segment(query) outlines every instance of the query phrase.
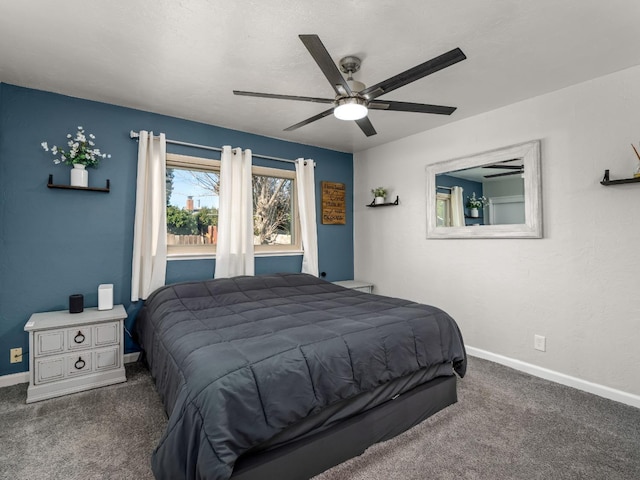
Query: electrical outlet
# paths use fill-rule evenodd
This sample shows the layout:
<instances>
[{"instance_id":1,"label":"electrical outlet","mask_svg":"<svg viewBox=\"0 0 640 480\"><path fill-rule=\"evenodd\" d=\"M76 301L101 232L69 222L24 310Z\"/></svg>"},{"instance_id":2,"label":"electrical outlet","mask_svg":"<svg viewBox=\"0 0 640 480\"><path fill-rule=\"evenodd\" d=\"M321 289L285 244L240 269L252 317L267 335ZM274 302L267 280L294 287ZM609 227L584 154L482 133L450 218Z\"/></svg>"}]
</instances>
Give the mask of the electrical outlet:
<instances>
[{"instance_id":1,"label":"electrical outlet","mask_svg":"<svg viewBox=\"0 0 640 480\"><path fill-rule=\"evenodd\" d=\"M22 348L12 348L14 349L10 349L10 363L18 363L22 362Z\"/></svg>"},{"instance_id":2,"label":"electrical outlet","mask_svg":"<svg viewBox=\"0 0 640 480\"><path fill-rule=\"evenodd\" d=\"M544 336L538 335L534 335L534 349L541 351L546 351L546 337Z\"/></svg>"}]
</instances>

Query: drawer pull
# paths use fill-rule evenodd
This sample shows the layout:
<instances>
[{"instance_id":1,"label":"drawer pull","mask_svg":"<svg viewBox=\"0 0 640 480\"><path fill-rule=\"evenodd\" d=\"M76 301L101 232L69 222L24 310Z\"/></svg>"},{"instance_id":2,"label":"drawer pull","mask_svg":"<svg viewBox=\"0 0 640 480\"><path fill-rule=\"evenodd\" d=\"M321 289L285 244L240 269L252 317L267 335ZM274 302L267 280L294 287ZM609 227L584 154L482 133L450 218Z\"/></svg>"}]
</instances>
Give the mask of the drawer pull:
<instances>
[{"instance_id":1,"label":"drawer pull","mask_svg":"<svg viewBox=\"0 0 640 480\"><path fill-rule=\"evenodd\" d=\"M75 365L75 369L79 370L85 367L86 363L80 356L79 359L75 362L74 367Z\"/></svg>"},{"instance_id":2,"label":"drawer pull","mask_svg":"<svg viewBox=\"0 0 640 480\"><path fill-rule=\"evenodd\" d=\"M74 342L78 344L80 344L84 342L86 337L83 335L81 331L79 331L77 335L74 338Z\"/></svg>"}]
</instances>

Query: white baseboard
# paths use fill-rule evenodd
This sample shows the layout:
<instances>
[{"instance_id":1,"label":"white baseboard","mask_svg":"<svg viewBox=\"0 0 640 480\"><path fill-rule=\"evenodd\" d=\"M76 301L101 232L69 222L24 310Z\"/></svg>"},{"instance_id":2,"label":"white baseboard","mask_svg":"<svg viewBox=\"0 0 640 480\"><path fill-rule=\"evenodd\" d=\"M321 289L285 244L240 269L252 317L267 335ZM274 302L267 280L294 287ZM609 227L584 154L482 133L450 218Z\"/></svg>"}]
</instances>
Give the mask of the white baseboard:
<instances>
[{"instance_id":1,"label":"white baseboard","mask_svg":"<svg viewBox=\"0 0 640 480\"><path fill-rule=\"evenodd\" d=\"M469 355L488 360L548 380L629 405L640 409L640 396L636 395L584 380L508 357L497 354L466 345L466 350ZM27 383L29 380L29 372L21 372L14 374L0 376L0 388L21 383ZM138 360L140 352L129 353L124 355L124 360L125 364L134 362Z\"/></svg>"},{"instance_id":2,"label":"white baseboard","mask_svg":"<svg viewBox=\"0 0 640 480\"><path fill-rule=\"evenodd\" d=\"M0 376L0 388L3 387L14 385L22 383L29 383L29 372L21 372L18 373Z\"/></svg>"},{"instance_id":3,"label":"white baseboard","mask_svg":"<svg viewBox=\"0 0 640 480\"><path fill-rule=\"evenodd\" d=\"M124 354L124 362L125 364L129 363L133 363L139 360L140 352L132 352L134 353L130 353Z\"/></svg>"},{"instance_id":4,"label":"white baseboard","mask_svg":"<svg viewBox=\"0 0 640 480\"><path fill-rule=\"evenodd\" d=\"M584 380L518 360L469 346L465 346L466 350L469 355L488 360L532 375L609 399L635 407L640 409L640 396Z\"/></svg>"},{"instance_id":5,"label":"white baseboard","mask_svg":"<svg viewBox=\"0 0 640 480\"><path fill-rule=\"evenodd\" d=\"M0 376L0 388L14 385L22 383L29 383L29 371ZM140 356L140 352L130 353L124 354L124 364L136 362Z\"/></svg>"}]
</instances>

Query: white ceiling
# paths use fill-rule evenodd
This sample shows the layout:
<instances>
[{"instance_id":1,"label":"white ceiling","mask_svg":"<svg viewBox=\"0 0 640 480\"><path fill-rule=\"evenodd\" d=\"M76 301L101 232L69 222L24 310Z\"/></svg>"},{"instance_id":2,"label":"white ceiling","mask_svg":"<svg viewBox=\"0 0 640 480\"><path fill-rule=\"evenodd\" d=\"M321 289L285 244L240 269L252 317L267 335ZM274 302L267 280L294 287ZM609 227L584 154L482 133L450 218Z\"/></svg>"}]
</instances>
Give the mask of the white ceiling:
<instances>
[{"instance_id":1,"label":"white ceiling","mask_svg":"<svg viewBox=\"0 0 640 480\"><path fill-rule=\"evenodd\" d=\"M359 151L528 98L640 64L640 1L636 0L266 0L59 0L0 0L0 81L8 83L120 105L288 140L350 152ZM369 86L459 46L469 58L379 98L459 107L451 117L413 113L374 111L368 115L379 134L367 138L353 122L344 122L329 116L290 133L282 130L328 108L322 104L233 96L232 89L331 98L334 91L297 36L303 34L317 33L336 62L346 55L360 55L364 65L354 77Z\"/></svg>"}]
</instances>

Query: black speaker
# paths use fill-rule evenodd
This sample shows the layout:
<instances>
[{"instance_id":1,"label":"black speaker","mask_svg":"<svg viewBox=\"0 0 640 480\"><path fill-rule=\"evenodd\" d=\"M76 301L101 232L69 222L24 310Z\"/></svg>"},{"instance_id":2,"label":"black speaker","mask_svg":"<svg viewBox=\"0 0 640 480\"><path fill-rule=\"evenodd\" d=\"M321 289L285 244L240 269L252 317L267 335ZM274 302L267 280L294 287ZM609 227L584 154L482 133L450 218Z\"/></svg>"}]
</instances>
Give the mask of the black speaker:
<instances>
[{"instance_id":1,"label":"black speaker","mask_svg":"<svg viewBox=\"0 0 640 480\"><path fill-rule=\"evenodd\" d=\"M69 313L79 313L83 312L83 294L74 294L69 296Z\"/></svg>"}]
</instances>

